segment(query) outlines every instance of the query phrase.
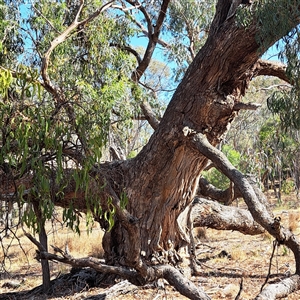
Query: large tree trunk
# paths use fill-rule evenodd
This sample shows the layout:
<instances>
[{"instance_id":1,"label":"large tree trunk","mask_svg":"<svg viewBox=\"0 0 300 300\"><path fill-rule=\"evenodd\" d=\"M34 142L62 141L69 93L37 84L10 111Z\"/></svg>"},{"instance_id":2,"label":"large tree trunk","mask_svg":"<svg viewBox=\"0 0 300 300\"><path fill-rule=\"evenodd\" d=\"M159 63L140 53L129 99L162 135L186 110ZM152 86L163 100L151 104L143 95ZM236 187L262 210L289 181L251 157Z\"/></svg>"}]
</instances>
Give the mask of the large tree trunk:
<instances>
[{"instance_id":1,"label":"large tree trunk","mask_svg":"<svg viewBox=\"0 0 300 300\"><path fill-rule=\"evenodd\" d=\"M250 27L247 31L235 25L233 18L226 20L229 7L221 3L217 8L217 14L210 31L210 37L189 68L184 78L175 93L169 105L161 122L148 143L137 157L128 162L124 162L115 172L123 175L123 184L119 187L124 189L129 199L127 211L138 220L138 228L141 239L135 242L140 251L144 251L148 259L156 251L167 250L171 245L177 250L188 242L188 237L185 233L184 225L177 222L179 216L194 197L198 187L199 177L207 162L207 158L192 147L188 138L189 128L196 132L206 133L209 140L213 145L217 145L236 113L235 106L239 101L252 75L252 69L258 58L258 46L255 40L255 27ZM121 226L115 226L112 231L106 234L105 241L105 250L113 249L121 256L130 251L132 245Z\"/></svg>"}]
</instances>

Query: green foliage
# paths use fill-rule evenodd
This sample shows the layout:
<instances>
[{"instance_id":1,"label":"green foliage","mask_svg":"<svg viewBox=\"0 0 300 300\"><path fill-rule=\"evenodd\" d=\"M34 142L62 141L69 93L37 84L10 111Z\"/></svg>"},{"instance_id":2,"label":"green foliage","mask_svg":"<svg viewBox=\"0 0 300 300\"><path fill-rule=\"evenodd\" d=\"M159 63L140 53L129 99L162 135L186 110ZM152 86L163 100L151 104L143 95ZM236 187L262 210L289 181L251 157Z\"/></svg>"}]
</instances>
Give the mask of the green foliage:
<instances>
[{"instance_id":1,"label":"green foliage","mask_svg":"<svg viewBox=\"0 0 300 300\"><path fill-rule=\"evenodd\" d=\"M79 227L80 223L80 219L78 213L76 213L76 211L73 206L73 204L71 201L70 207L66 209L63 210L63 221L66 225L68 227L72 229L77 233L80 234L80 230Z\"/></svg>"},{"instance_id":2,"label":"green foliage","mask_svg":"<svg viewBox=\"0 0 300 300\"><path fill-rule=\"evenodd\" d=\"M281 90L271 95L268 99L268 107L272 112L280 117L281 124L285 129L290 128L300 129L300 83L299 70L300 72L299 55L300 46L299 42L300 34L297 30L297 32L291 34L291 36L284 39L285 43L285 47L281 54L282 60L287 60L287 68L286 73L290 80L293 85L290 89Z\"/></svg>"},{"instance_id":3,"label":"green foliage","mask_svg":"<svg viewBox=\"0 0 300 300\"><path fill-rule=\"evenodd\" d=\"M20 13L18 9L19 1L15 1L18 3L6 3L14 1L10 1L0 0L0 66L4 63L10 66L14 66L15 61L16 57L16 54L20 55L23 51L24 41L22 40L21 33L19 30L20 22Z\"/></svg>"},{"instance_id":4,"label":"green foliage","mask_svg":"<svg viewBox=\"0 0 300 300\"><path fill-rule=\"evenodd\" d=\"M275 3L271 0L258 0L253 2L251 6L240 6L237 8L236 19L237 25L247 28L255 21L258 26L257 36L257 41L260 46L260 53L263 54L267 50L269 46L277 42L277 37L290 35L289 31L293 24L293 20L298 19L299 9L297 2L290 0L280 0Z\"/></svg>"},{"instance_id":5,"label":"green foliage","mask_svg":"<svg viewBox=\"0 0 300 300\"><path fill-rule=\"evenodd\" d=\"M252 9L249 8L251 7L238 6L236 13L236 17L235 19L236 23L239 27L243 27L246 28L250 26L253 21L253 13Z\"/></svg>"},{"instance_id":6,"label":"green foliage","mask_svg":"<svg viewBox=\"0 0 300 300\"><path fill-rule=\"evenodd\" d=\"M216 169L214 168L207 171L206 171L202 173L205 178L212 184L218 188L223 189L225 189L229 187L230 180L224 175ZM233 165L233 166L238 167L240 163L241 159L241 157L240 153L232 148L232 146L228 145L223 145L222 150L222 151Z\"/></svg>"},{"instance_id":7,"label":"green foliage","mask_svg":"<svg viewBox=\"0 0 300 300\"><path fill-rule=\"evenodd\" d=\"M127 194L123 191L120 196L120 205L121 209L125 209L128 203L128 198Z\"/></svg>"},{"instance_id":8,"label":"green foliage","mask_svg":"<svg viewBox=\"0 0 300 300\"><path fill-rule=\"evenodd\" d=\"M60 1L51 3L47 1L33 1L31 6L27 5L22 16L18 15L5 2L0 2L0 7L6 8L0 11L0 39L2 49L11 49L9 59L0 57L0 138L0 164L9 164L15 178L21 179L31 174L35 185L31 192L31 197L38 199L43 221L50 219L54 211L53 197L63 197L65 188L70 182L64 176L65 168L74 168L72 180L76 183L76 191L84 191L89 214L104 218L108 222L110 231L114 223L115 209L109 198L107 204L108 210L103 212L99 199L89 191L90 178L89 172L95 163L100 162L113 124L117 124L123 130L132 126L131 118L137 110L136 98L132 93L132 83L129 79L135 65L132 57L121 48L133 33L126 18L113 19L111 15L104 13L91 23L82 28L77 29L61 44L52 51L48 71L51 84L63 98L57 99L41 81L40 71L42 60L52 41L72 23L77 13L79 2ZM80 219L76 209L76 198L70 207L63 211L63 220L67 226L78 232ZM39 225L32 209L25 213L23 222L37 231ZM80 17L81 21L101 6L99 0L85 6ZM18 39L15 44L10 43L7 37L9 33ZM25 46L22 57L18 47L12 48L16 44ZM54 196L51 192L54 184L58 191ZM22 189L17 192L22 198ZM126 197L121 204L126 206ZM112 43L119 46L113 48Z\"/></svg>"},{"instance_id":9,"label":"green foliage","mask_svg":"<svg viewBox=\"0 0 300 300\"><path fill-rule=\"evenodd\" d=\"M0 95L3 95L1 96L6 97L7 95L8 89L10 86L12 82L13 77L12 76L11 72L8 70L1 70L0 68Z\"/></svg>"},{"instance_id":10,"label":"green foliage","mask_svg":"<svg viewBox=\"0 0 300 300\"><path fill-rule=\"evenodd\" d=\"M297 2L290 0L284 0L276 1L276 5L274 5L274 1L268 0L260 0L255 2L255 7L256 5L255 14L260 26L259 33L257 37L259 42L265 50L270 44L276 43L278 35L285 36L289 33L291 26L290 20L294 20L298 16L299 12L299 8Z\"/></svg>"},{"instance_id":11,"label":"green foliage","mask_svg":"<svg viewBox=\"0 0 300 300\"><path fill-rule=\"evenodd\" d=\"M112 202L112 200L109 196L107 203L108 208L104 213L104 220L107 221L108 225L108 227L107 231L110 231L114 225L115 221L114 222L114 218L116 210L116 209Z\"/></svg>"},{"instance_id":12,"label":"green foliage","mask_svg":"<svg viewBox=\"0 0 300 300\"><path fill-rule=\"evenodd\" d=\"M292 0L281 0L276 2L269 0L260 0L254 2L249 8L239 7L237 15L237 23L246 28L251 25L254 19L259 25L259 29L257 33L257 41L260 46L259 54L263 54L269 46L277 42L277 47L279 51L279 57L284 63L288 63L286 73L290 80L293 86L292 88L274 92L268 99L268 106L271 111L279 116L281 121L281 125L286 129L292 127L296 129L300 129L300 65L299 63L300 59L299 55L300 51L300 37L299 28L297 27L290 31L294 24L293 22L298 19L299 11L299 6L297 2ZM283 36L283 39L278 43L277 36Z\"/></svg>"},{"instance_id":13,"label":"green foliage","mask_svg":"<svg viewBox=\"0 0 300 300\"><path fill-rule=\"evenodd\" d=\"M271 178L281 181L281 191L287 194L291 193L294 189L295 185L291 179L292 173L295 167L295 160L299 152L299 143L298 132L291 128L287 131L280 126L281 120L277 117L271 117L265 121L259 132L259 140L255 146L260 150L260 163L262 166L262 174L268 169Z\"/></svg>"},{"instance_id":14,"label":"green foliage","mask_svg":"<svg viewBox=\"0 0 300 300\"><path fill-rule=\"evenodd\" d=\"M291 180L286 180L282 182L281 190L284 194L289 195L295 190L295 185L293 181Z\"/></svg>"},{"instance_id":15,"label":"green foliage","mask_svg":"<svg viewBox=\"0 0 300 300\"><path fill-rule=\"evenodd\" d=\"M170 61L175 61L177 65L175 72L175 79L177 82L181 78L188 66L191 62L195 53L203 46L206 40L208 31L215 11L215 0L206 1L192 0L188 0L186 1L171 1L169 11L169 18L170 18L168 28L171 33L171 38L168 42L170 49L168 49L167 56Z\"/></svg>"}]
</instances>

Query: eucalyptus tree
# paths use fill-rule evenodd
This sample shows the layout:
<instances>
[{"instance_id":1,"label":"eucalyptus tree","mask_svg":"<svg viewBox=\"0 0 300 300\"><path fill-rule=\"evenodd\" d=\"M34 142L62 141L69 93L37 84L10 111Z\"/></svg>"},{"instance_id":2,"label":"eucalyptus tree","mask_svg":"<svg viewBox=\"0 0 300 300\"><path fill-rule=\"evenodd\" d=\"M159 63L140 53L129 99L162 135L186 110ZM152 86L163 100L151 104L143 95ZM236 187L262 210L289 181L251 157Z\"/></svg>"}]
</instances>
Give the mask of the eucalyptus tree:
<instances>
[{"instance_id":1,"label":"eucalyptus tree","mask_svg":"<svg viewBox=\"0 0 300 300\"><path fill-rule=\"evenodd\" d=\"M194 210L205 202L195 198L202 172L210 161L234 183L234 191L243 197L251 214L240 214L252 224L245 232L255 228L268 231L280 244L284 244L294 252L297 273L274 286L266 287L256 299L271 299L288 294L299 287L300 263L300 245L293 233L283 227L268 208L260 191L240 172L229 161L216 147L221 142L237 112L244 109L252 109L257 105L242 102L250 81L258 75L274 75L297 86L297 27L299 23L299 1L278 0L240 1L216 1L213 18L206 17L202 10L213 4L209 1L126 1L95 2L80 1L33 1L25 10L24 3L16 1L2 1L4 6L17 8L15 17L9 12L1 14L1 22L12 22L18 30L13 36L20 35L24 50L22 55L16 54L16 63L1 62L2 95L1 100L1 197L11 201L31 203L31 207L22 220L39 232L42 222L51 217L55 206L64 207L63 220L71 227L78 231L78 212L84 212L99 222L106 231L103 240L106 265L94 259L74 260L61 251L62 256L49 253L41 244L34 240L39 248L39 258L57 260L77 266L91 266L97 270L122 276L137 284L144 284L163 277L190 299L209 299L205 292L198 288L169 263L178 264L183 251L191 244L192 238L189 229ZM155 98L142 79L158 47L164 47L171 58L175 50L179 50L188 66L178 85L162 117L158 117L151 108L149 99ZM126 126L126 122L137 116L146 119L153 128L153 133L138 155L128 160L116 150L113 161L101 161L112 127ZM286 69L284 65L260 60L266 50L285 36L287 62L292 66ZM130 45L134 36L145 35L148 42L142 55ZM297 125L297 89L292 89L295 95L292 102L293 125ZM172 35L179 37L178 29L186 33L177 49L172 48ZM205 185L201 185L201 193L214 198ZM9 39L1 37L3 49L8 49ZM232 200L232 188L225 194ZM288 98L281 97L281 103L286 104ZM179 15L183 23L175 19Z\"/></svg>"}]
</instances>

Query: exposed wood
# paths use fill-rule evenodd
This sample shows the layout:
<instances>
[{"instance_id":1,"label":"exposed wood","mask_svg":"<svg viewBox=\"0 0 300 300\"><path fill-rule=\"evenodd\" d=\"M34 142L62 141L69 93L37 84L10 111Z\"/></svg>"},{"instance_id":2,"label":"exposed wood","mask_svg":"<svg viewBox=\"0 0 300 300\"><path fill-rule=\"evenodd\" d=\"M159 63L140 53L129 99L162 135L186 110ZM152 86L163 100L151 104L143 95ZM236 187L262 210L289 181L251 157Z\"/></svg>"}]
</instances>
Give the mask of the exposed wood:
<instances>
[{"instance_id":1,"label":"exposed wood","mask_svg":"<svg viewBox=\"0 0 300 300\"><path fill-rule=\"evenodd\" d=\"M274 300L279 298L283 298L287 296L293 292L300 289L300 276L296 274L288 278L286 278L277 283L271 284L264 288L262 292L254 299L257 300Z\"/></svg>"},{"instance_id":2,"label":"exposed wood","mask_svg":"<svg viewBox=\"0 0 300 300\"><path fill-rule=\"evenodd\" d=\"M193 300L207 300L211 299L208 295L203 292L201 288L197 287L196 286L195 284L190 281L177 269L173 267L166 265L168 266L163 266L153 267L162 275L157 277L166 279L169 283L173 286L183 295Z\"/></svg>"},{"instance_id":3,"label":"exposed wood","mask_svg":"<svg viewBox=\"0 0 300 300\"><path fill-rule=\"evenodd\" d=\"M235 168L229 161L224 154L209 143L205 135L199 133L192 138L194 144L197 149L206 156L231 180L232 180L239 189L252 215L254 220L270 233L280 244L284 244L290 248L294 254L296 265L296 273L300 275L300 243L292 232L281 225L279 218L274 218L269 212L264 203L260 201L256 194L255 190L244 175Z\"/></svg>"},{"instance_id":4,"label":"exposed wood","mask_svg":"<svg viewBox=\"0 0 300 300\"><path fill-rule=\"evenodd\" d=\"M108 289L103 293L100 293L102 294L96 296L97 298L98 299L113 300L122 295L134 292L136 289L137 291L137 286L134 285L129 282L130 281L124 280L114 285Z\"/></svg>"},{"instance_id":5,"label":"exposed wood","mask_svg":"<svg viewBox=\"0 0 300 300\"><path fill-rule=\"evenodd\" d=\"M159 120L158 122L157 118L154 113L150 105L145 101L140 105L142 110L142 111L144 114L146 119L154 130L157 129L157 128L159 124Z\"/></svg>"},{"instance_id":6,"label":"exposed wood","mask_svg":"<svg viewBox=\"0 0 300 300\"><path fill-rule=\"evenodd\" d=\"M237 111L242 110L257 110L260 106L261 108L262 104L256 103L245 103L239 102L234 105L233 109Z\"/></svg>"},{"instance_id":7,"label":"exposed wood","mask_svg":"<svg viewBox=\"0 0 300 300\"><path fill-rule=\"evenodd\" d=\"M259 59L254 66L254 75L257 76L274 76L285 81L291 84L290 80L286 74L286 66L285 64L273 61L265 60Z\"/></svg>"},{"instance_id":8,"label":"exposed wood","mask_svg":"<svg viewBox=\"0 0 300 300\"><path fill-rule=\"evenodd\" d=\"M265 231L260 225L255 222L250 212L247 210L232 206L226 206L218 203L218 202L209 200L202 198L196 198L193 202L192 215L193 222L195 227L206 227L215 229L220 230L233 230L238 231L244 234L253 235L264 233Z\"/></svg>"}]
</instances>

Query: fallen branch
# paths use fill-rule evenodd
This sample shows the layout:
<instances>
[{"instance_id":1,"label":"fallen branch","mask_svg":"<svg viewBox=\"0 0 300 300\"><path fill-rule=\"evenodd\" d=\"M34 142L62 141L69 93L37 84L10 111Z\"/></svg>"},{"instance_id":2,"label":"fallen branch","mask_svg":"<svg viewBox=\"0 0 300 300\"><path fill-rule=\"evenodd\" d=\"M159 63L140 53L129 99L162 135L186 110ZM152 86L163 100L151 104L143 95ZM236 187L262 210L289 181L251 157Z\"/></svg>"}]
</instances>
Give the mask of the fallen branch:
<instances>
[{"instance_id":1,"label":"fallen branch","mask_svg":"<svg viewBox=\"0 0 300 300\"><path fill-rule=\"evenodd\" d=\"M255 299L256 300L274 300L278 298L282 298L297 290L299 290L300 286L300 276L296 274L288 278L284 279L278 283L269 285L265 288L263 290Z\"/></svg>"},{"instance_id":2,"label":"fallen branch","mask_svg":"<svg viewBox=\"0 0 300 300\"><path fill-rule=\"evenodd\" d=\"M155 266L154 268L156 271L157 277L166 279L169 283L170 284L176 288L181 294L193 300L208 300L211 298L210 297L193 283L190 281L177 269L168 265L165 265L161 266Z\"/></svg>"},{"instance_id":3,"label":"fallen branch","mask_svg":"<svg viewBox=\"0 0 300 300\"><path fill-rule=\"evenodd\" d=\"M114 285L104 292L97 296L100 297L97 299L104 299L108 300L112 299L112 300L117 298L118 296L126 294L133 291L137 290L137 287L126 280L124 280Z\"/></svg>"},{"instance_id":4,"label":"fallen branch","mask_svg":"<svg viewBox=\"0 0 300 300\"><path fill-rule=\"evenodd\" d=\"M82 258L74 258L69 255L65 255L63 250L57 251L63 255L61 256L43 251L37 251L38 255L38 259L44 259L62 262L63 263L68 264L74 267L81 267L79 268L89 267L99 272L106 273L115 274L127 279L132 283L136 285L144 285L146 282L139 273L131 268L131 269L125 267L115 266L111 266L104 264L101 260L92 257ZM151 281L155 279L164 278L182 294L190 299L197 300L209 300L210 298L200 289L193 283L189 280L175 268L168 265L163 265L161 266L149 267L149 271L153 271L152 272L154 276Z\"/></svg>"},{"instance_id":5,"label":"fallen branch","mask_svg":"<svg viewBox=\"0 0 300 300\"><path fill-rule=\"evenodd\" d=\"M129 270L128 268L117 266L110 266L105 264L99 259L91 257L83 258L75 258L69 255L65 255L61 256L44 251L38 251L38 258L43 259L58 261L72 266L73 267L78 267L82 268L85 267L89 267L99 272L106 273L115 274L127 279L137 285L139 285L142 283L137 279L141 276L134 270Z\"/></svg>"}]
</instances>

